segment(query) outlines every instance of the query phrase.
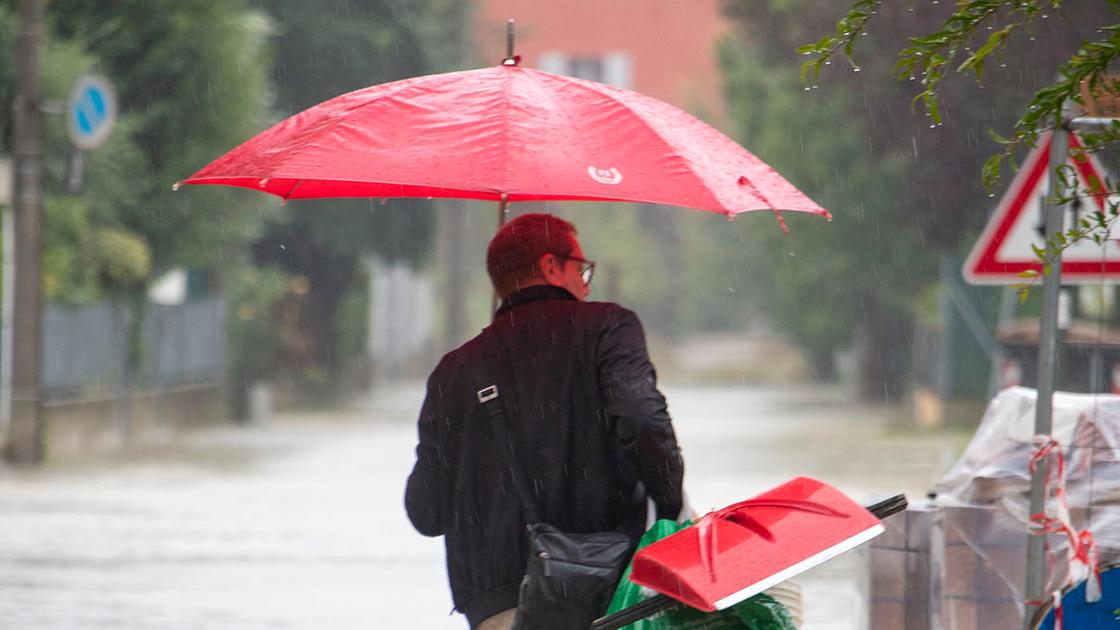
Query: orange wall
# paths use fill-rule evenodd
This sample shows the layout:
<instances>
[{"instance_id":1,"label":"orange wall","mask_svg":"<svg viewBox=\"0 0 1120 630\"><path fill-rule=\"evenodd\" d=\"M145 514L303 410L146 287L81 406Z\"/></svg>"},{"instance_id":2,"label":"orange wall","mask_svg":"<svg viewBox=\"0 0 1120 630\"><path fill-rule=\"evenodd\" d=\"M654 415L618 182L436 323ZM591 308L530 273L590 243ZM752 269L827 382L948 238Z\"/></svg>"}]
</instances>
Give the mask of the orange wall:
<instances>
[{"instance_id":1,"label":"orange wall","mask_svg":"<svg viewBox=\"0 0 1120 630\"><path fill-rule=\"evenodd\" d=\"M719 13L719 0L477 0L476 39L484 64L497 63L505 56L506 20L512 17L516 22L515 52L521 56L523 65L538 67L540 54L555 51L571 56L591 56L612 52L628 52L632 61L632 89L655 97L685 109L713 123L721 122L724 114L714 46L724 26Z\"/></svg>"}]
</instances>

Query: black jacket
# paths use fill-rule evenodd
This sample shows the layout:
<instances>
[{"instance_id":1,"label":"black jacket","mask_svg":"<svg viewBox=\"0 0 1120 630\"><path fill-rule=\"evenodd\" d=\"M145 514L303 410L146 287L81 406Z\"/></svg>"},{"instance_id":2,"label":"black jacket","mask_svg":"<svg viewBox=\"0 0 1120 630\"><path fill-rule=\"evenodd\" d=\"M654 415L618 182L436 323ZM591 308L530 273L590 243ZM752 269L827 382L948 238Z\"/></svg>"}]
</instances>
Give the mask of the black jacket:
<instances>
[{"instance_id":1,"label":"black jacket","mask_svg":"<svg viewBox=\"0 0 1120 630\"><path fill-rule=\"evenodd\" d=\"M427 536L445 536L449 577L455 607L467 616L472 628L494 613L516 606L518 585L526 566L527 535L507 466L475 393L490 385L475 366L485 361L504 401L515 452L544 521L569 532L623 530L636 542L646 521L647 496L653 499L660 517L676 518L681 508L683 464L663 395L658 390L637 315L613 303L580 302L565 290L551 286L533 286L511 295L496 314L495 321L475 338L444 357L429 378L427 394L419 419L417 461L407 484L405 505L415 529Z\"/></svg>"}]
</instances>

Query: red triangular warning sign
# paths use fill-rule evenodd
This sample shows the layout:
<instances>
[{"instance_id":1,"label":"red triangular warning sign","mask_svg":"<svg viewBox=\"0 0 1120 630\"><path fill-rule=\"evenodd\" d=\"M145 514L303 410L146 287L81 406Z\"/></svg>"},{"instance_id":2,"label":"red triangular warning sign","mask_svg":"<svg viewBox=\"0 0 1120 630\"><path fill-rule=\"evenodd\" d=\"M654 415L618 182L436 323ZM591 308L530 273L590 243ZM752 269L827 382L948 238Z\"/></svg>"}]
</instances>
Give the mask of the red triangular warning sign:
<instances>
[{"instance_id":1,"label":"red triangular warning sign","mask_svg":"<svg viewBox=\"0 0 1120 630\"><path fill-rule=\"evenodd\" d=\"M967 281L974 284L1017 284L1025 281L1018 275L1027 269L1041 272L1041 266L1034 254L1032 246L1042 247L1042 203L1048 193L1050 134L1046 134L1030 154L1006 192L965 262L963 274ZM1062 260L1062 283L1067 284L1092 284L1104 280L1120 278L1120 242L1111 240L1100 246L1088 239L1070 247L1064 252ZM1104 190L1104 171L1092 156L1069 160L1086 190ZM1107 197L1102 193L1081 201L1079 208L1068 208L1064 223L1067 230L1084 216L1107 209ZM1069 133L1070 148L1084 146L1076 134Z\"/></svg>"}]
</instances>

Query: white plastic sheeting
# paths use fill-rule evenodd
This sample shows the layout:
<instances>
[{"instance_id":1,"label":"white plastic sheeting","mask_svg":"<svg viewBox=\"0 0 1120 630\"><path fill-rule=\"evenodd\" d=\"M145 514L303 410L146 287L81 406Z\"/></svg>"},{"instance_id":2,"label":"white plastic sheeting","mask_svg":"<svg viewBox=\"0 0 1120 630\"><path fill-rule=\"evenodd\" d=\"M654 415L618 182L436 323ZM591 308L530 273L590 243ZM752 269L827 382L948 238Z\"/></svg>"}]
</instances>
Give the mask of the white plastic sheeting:
<instances>
[{"instance_id":1,"label":"white plastic sheeting","mask_svg":"<svg viewBox=\"0 0 1120 630\"><path fill-rule=\"evenodd\" d=\"M970 627L985 617L989 623L1004 623L1022 615L1022 609L1030 484L1029 462L1034 448L1036 390L1016 387L1003 390L990 404L967 450L937 485L936 505L942 508L945 557L942 590L946 627ZM1091 531L1099 549L1102 567L1120 563L1120 396L1056 393L1053 399L1053 436L1064 456L1066 499L1074 529ZM1048 548L1051 554L1048 590L1061 589L1067 582L1067 539L1061 535L1048 535ZM1047 502L1047 515L1056 516L1060 507L1056 497Z\"/></svg>"}]
</instances>

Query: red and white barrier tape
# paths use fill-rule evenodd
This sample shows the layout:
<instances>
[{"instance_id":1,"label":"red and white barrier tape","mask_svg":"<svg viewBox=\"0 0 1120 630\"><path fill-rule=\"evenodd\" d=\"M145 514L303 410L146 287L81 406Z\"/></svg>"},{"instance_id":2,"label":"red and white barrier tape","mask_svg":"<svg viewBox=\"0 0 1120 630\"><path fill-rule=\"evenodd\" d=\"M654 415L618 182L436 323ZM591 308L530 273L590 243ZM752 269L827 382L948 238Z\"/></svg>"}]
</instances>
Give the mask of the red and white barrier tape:
<instances>
[{"instance_id":1,"label":"red and white barrier tape","mask_svg":"<svg viewBox=\"0 0 1120 630\"><path fill-rule=\"evenodd\" d=\"M1053 437L1048 435L1036 435L1033 440L1034 448L1029 464L1029 471L1033 474L1038 465L1050 459L1054 460L1053 465L1048 466L1044 484L1044 508L1042 513L1031 514L1028 531L1033 535L1061 534L1066 536L1068 543L1067 557L1068 575L1065 587L1072 587L1086 580L1086 602L1100 601L1101 595L1099 564L1099 550L1089 530L1075 530L1071 521L1066 492L1065 462L1061 447ZM1061 588L1051 594L1055 618L1055 630L1062 630ZM1034 602L1025 602L1029 605L1040 605L1044 602ZM1054 517L1047 513L1053 511Z\"/></svg>"}]
</instances>

